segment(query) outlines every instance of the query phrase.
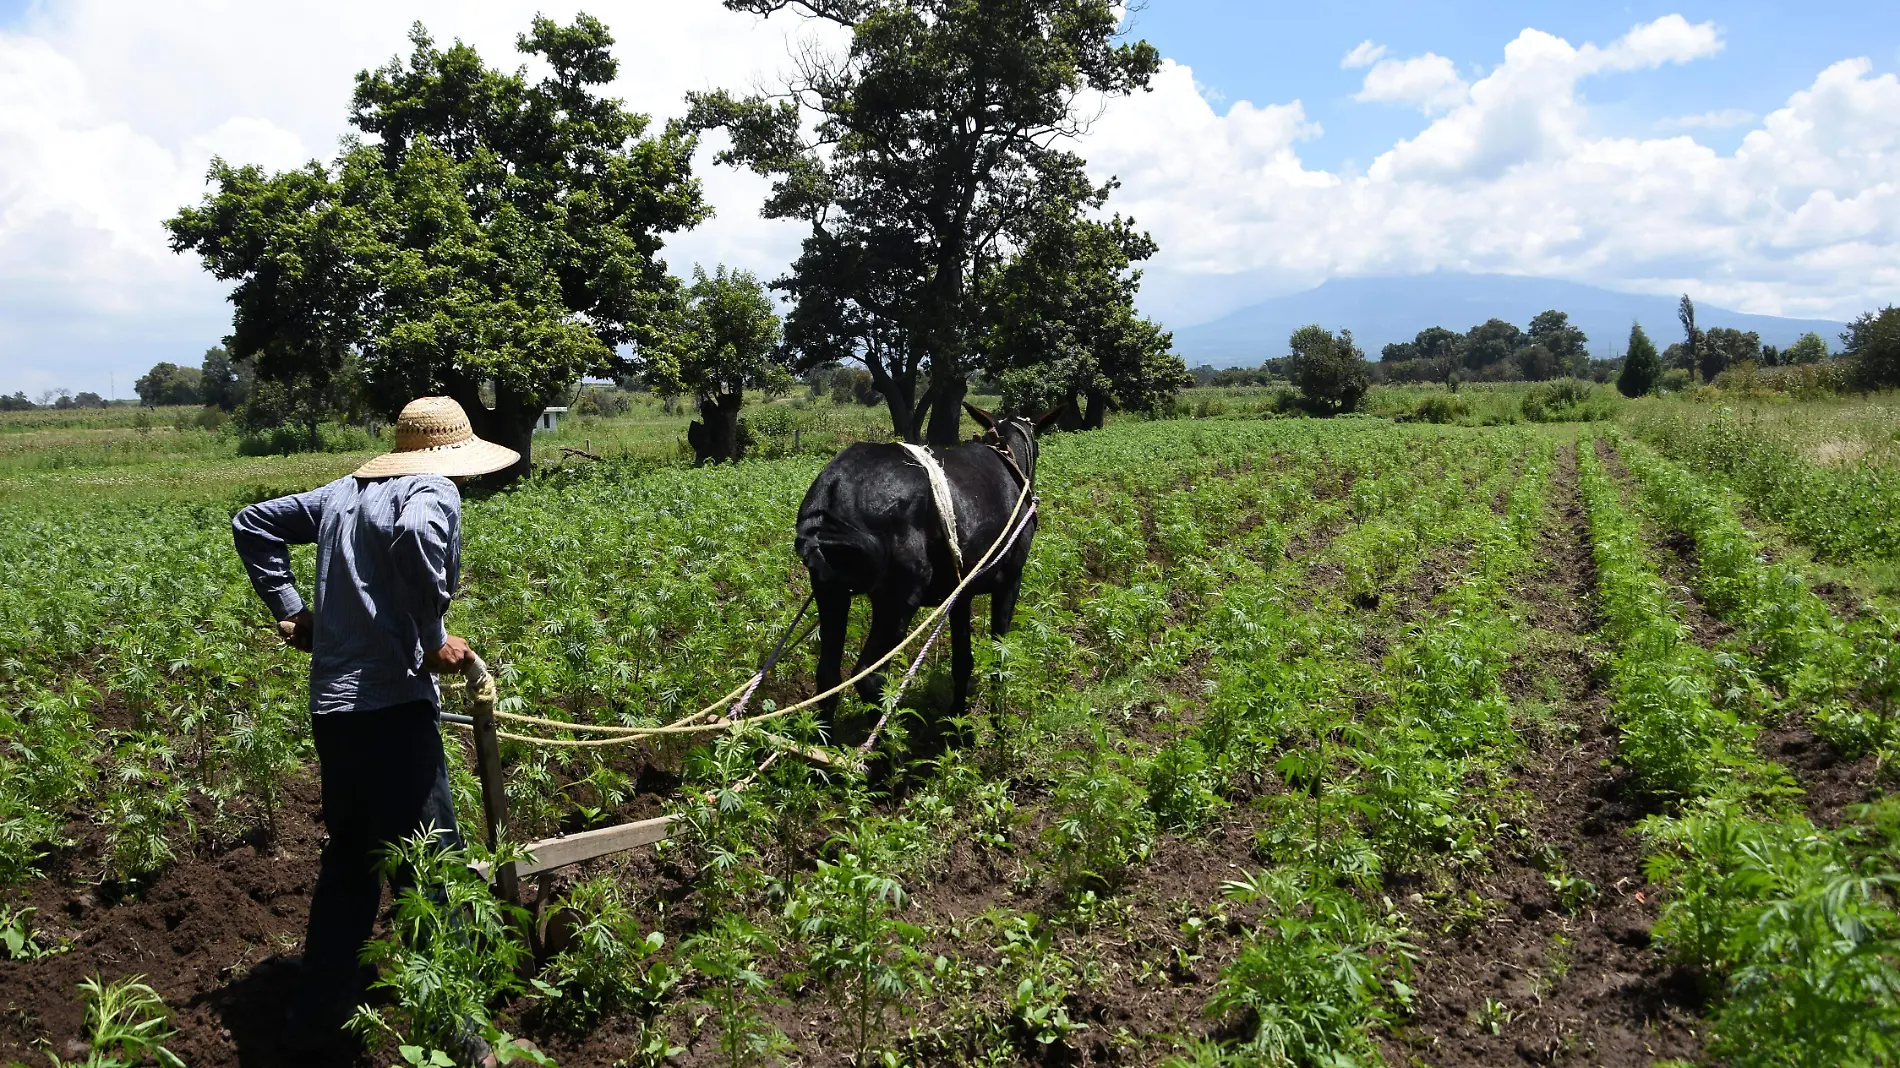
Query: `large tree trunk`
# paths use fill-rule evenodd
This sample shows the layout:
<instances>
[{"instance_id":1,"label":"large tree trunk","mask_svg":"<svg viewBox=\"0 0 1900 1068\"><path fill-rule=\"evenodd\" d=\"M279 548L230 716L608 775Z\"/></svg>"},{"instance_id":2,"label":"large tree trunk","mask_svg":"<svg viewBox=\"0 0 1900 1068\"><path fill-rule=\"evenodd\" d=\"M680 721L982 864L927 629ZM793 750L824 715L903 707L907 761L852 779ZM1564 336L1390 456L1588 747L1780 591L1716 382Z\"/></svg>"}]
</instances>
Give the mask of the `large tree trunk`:
<instances>
[{"instance_id":1,"label":"large tree trunk","mask_svg":"<svg viewBox=\"0 0 1900 1068\"><path fill-rule=\"evenodd\" d=\"M968 388L967 378L960 374L943 376L933 375L929 395L930 410L926 443L940 448L957 445L961 438L962 404Z\"/></svg>"},{"instance_id":2,"label":"large tree trunk","mask_svg":"<svg viewBox=\"0 0 1900 1068\"><path fill-rule=\"evenodd\" d=\"M496 406L491 410L482 403L479 381L457 374L444 382L448 394L462 406L469 417L473 431L478 437L514 450L519 457L515 464L490 476L496 485L506 485L526 475L530 471L533 429L545 405L538 400L497 383L495 389Z\"/></svg>"},{"instance_id":3,"label":"large tree trunk","mask_svg":"<svg viewBox=\"0 0 1900 1068\"><path fill-rule=\"evenodd\" d=\"M1109 398L1099 390L1085 390L1087 406L1081 417L1082 430L1097 430L1103 427L1109 404Z\"/></svg>"},{"instance_id":4,"label":"large tree trunk","mask_svg":"<svg viewBox=\"0 0 1900 1068\"><path fill-rule=\"evenodd\" d=\"M741 445L738 433L738 421L743 402L743 393L736 392L701 396L698 403L701 420L689 426L688 439L695 451L696 467L709 463L734 462L741 458Z\"/></svg>"}]
</instances>

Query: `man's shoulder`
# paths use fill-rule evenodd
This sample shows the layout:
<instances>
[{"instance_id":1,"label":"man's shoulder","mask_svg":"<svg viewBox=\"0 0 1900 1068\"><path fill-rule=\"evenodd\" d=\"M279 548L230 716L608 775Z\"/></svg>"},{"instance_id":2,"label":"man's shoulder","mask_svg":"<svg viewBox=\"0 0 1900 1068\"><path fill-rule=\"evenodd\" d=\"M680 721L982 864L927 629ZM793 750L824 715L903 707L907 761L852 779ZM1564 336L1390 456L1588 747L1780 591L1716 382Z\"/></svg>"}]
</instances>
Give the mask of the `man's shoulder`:
<instances>
[{"instance_id":1,"label":"man's shoulder","mask_svg":"<svg viewBox=\"0 0 1900 1068\"><path fill-rule=\"evenodd\" d=\"M435 502L445 506L459 509L461 502L460 490L451 479L437 474L416 474L401 476L391 481L396 484L393 488L404 503L427 501Z\"/></svg>"}]
</instances>

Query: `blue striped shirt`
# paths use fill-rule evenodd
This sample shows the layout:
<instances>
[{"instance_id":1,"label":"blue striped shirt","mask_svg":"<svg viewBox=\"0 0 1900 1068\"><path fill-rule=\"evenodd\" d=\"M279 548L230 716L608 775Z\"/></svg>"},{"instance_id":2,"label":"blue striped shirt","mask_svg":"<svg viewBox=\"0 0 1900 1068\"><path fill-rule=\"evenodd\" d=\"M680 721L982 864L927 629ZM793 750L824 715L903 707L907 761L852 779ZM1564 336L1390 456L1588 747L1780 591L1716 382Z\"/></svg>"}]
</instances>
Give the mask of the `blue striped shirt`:
<instances>
[{"instance_id":1,"label":"blue striped shirt","mask_svg":"<svg viewBox=\"0 0 1900 1068\"><path fill-rule=\"evenodd\" d=\"M243 509L233 519L234 541L257 592L279 621L295 615L306 607L292 576L289 545L316 543L310 709L314 714L377 709L419 700L440 703L433 677L422 666L423 653L440 648L446 635L443 619L459 580L461 497L453 481L437 475L418 475L369 480L348 476L308 492L262 502Z\"/></svg>"}]
</instances>

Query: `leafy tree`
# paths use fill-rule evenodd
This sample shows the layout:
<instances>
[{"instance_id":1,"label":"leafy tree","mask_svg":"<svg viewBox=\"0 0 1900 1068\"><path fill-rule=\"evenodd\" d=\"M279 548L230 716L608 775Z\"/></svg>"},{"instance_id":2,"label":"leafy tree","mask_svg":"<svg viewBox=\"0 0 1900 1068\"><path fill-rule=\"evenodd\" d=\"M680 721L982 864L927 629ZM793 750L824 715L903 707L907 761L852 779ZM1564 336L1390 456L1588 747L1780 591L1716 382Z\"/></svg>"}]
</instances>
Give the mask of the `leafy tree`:
<instances>
[{"instance_id":1,"label":"leafy tree","mask_svg":"<svg viewBox=\"0 0 1900 1068\"><path fill-rule=\"evenodd\" d=\"M351 123L374 142L347 141L332 170L315 163L278 175L214 160L210 176L215 191L168 222L174 251L196 251L217 277L236 281L231 356L256 359L258 378L286 384L293 394L324 396L351 353L361 353L363 386L385 413L424 393L447 392L467 409L477 432L523 454L512 476L527 469L533 424L543 408L585 374L625 373L666 352L654 344L678 297L658 255L665 234L696 224L707 214L689 167L695 139L676 127L649 137L647 119L600 92L618 74L606 26L583 14L567 27L538 16L516 47L543 60L549 73L540 81L490 68L464 43L439 49L419 24L411 31L411 57L357 75ZM483 404L484 386L493 391L494 407Z\"/></svg>"},{"instance_id":2,"label":"leafy tree","mask_svg":"<svg viewBox=\"0 0 1900 1068\"><path fill-rule=\"evenodd\" d=\"M1542 381L1555 377L1570 366L1569 361L1540 343L1531 343L1516 350L1512 359L1522 377L1530 381Z\"/></svg>"},{"instance_id":3,"label":"leafy tree","mask_svg":"<svg viewBox=\"0 0 1900 1068\"><path fill-rule=\"evenodd\" d=\"M1439 326L1433 326L1417 333L1414 344L1420 359L1454 361L1460 359L1465 342L1465 337L1452 330Z\"/></svg>"},{"instance_id":4,"label":"leafy tree","mask_svg":"<svg viewBox=\"0 0 1900 1068\"><path fill-rule=\"evenodd\" d=\"M1511 360L1522 341L1522 332L1515 325L1501 319L1494 318L1474 327L1466 334L1462 348L1463 363L1468 369L1477 370Z\"/></svg>"},{"instance_id":5,"label":"leafy tree","mask_svg":"<svg viewBox=\"0 0 1900 1068\"><path fill-rule=\"evenodd\" d=\"M724 92L692 94L691 122L698 128L725 127L734 142L718 159L777 178L764 215L804 220L812 229L789 275L773 284L792 298L785 337L801 368L855 358L865 365L891 413L895 429L911 439L947 445L958 439L980 310L972 294L986 266L1026 243L1037 221L1095 196L1079 157L1056 146L1083 128L1073 104L1085 90L1113 96L1144 88L1159 67L1159 53L1147 43L1117 43L1122 7L1113 0L724 0L730 10L768 16L786 9L848 29L852 42L843 56L805 52L784 98L735 98Z\"/></svg>"},{"instance_id":6,"label":"leafy tree","mask_svg":"<svg viewBox=\"0 0 1900 1068\"><path fill-rule=\"evenodd\" d=\"M1538 314L1530 321L1528 332L1529 341L1549 351L1556 364L1549 372L1539 375L1526 374L1527 378L1543 379L1556 374L1573 374L1583 367L1588 360L1587 335L1578 327L1570 323L1567 313L1553 309Z\"/></svg>"},{"instance_id":7,"label":"leafy tree","mask_svg":"<svg viewBox=\"0 0 1900 1068\"><path fill-rule=\"evenodd\" d=\"M1877 312L1868 312L1855 319L1842 334L1843 355L1851 361L1854 381L1859 388L1870 390L1900 387L1900 308L1891 305Z\"/></svg>"},{"instance_id":8,"label":"leafy tree","mask_svg":"<svg viewBox=\"0 0 1900 1068\"><path fill-rule=\"evenodd\" d=\"M1170 351L1172 336L1136 312L1135 299L1142 273L1132 265L1150 257L1157 248L1151 238L1118 215L1105 223L1060 212L1043 221L1024 248L1000 269L986 273L977 290L986 317L979 344L989 374L1000 382L1006 409L1038 412L1061 406L1061 427L1072 430L1101 428L1108 408L1152 413L1160 409L1191 381L1183 361Z\"/></svg>"},{"instance_id":9,"label":"leafy tree","mask_svg":"<svg viewBox=\"0 0 1900 1068\"><path fill-rule=\"evenodd\" d=\"M1729 368L1745 362L1759 364L1761 357L1759 334L1725 327L1713 327L1703 332L1699 342L1699 363L1704 379L1710 381Z\"/></svg>"},{"instance_id":10,"label":"leafy tree","mask_svg":"<svg viewBox=\"0 0 1900 1068\"><path fill-rule=\"evenodd\" d=\"M1653 342L1649 339L1639 323L1633 323L1622 368L1617 379L1617 388L1624 396L1634 398L1655 391L1662 372L1661 361Z\"/></svg>"},{"instance_id":11,"label":"leafy tree","mask_svg":"<svg viewBox=\"0 0 1900 1068\"><path fill-rule=\"evenodd\" d=\"M240 365L231 359L227 349L220 345L208 349L204 355L201 369L200 390L202 403L215 406L227 412L236 410L245 400L249 390L249 375L240 372Z\"/></svg>"},{"instance_id":12,"label":"leafy tree","mask_svg":"<svg viewBox=\"0 0 1900 1068\"><path fill-rule=\"evenodd\" d=\"M36 407L23 391L17 391L12 395L0 395L0 411L24 411L31 410Z\"/></svg>"},{"instance_id":13,"label":"leafy tree","mask_svg":"<svg viewBox=\"0 0 1900 1068\"><path fill-rule=\"evenodd\" d=\"M183 405L200 403L200 369L180 366L169 362L159 362L148 373L136 380L134 388L143 405L150 407L165 405Z\"/></svg>"},{"instance_id":14,"label":"leafy tree","mask_svg":"<svg viewBox=\"0 0 1900 1068\"><path fill-rule=\"evenodd\" d=\"M1414 342L1392 342L1382 346L1380 363L1405 363L1416 361L1419 357L1418 345Z\"/></svg>"},{"instance_id":15,"label":"leafy tree","mask_svg":"<svg viewBox=\"0 0 1900 1068\"><path fill-rule=\"evenodd\" d=\"M1783 363L1787 365L1797 365L1817 363L1827 359L1830 355L1828 344L1822 336L1815 332L1805 334L1781 353Z\"/></svg>"},{"instance_id":16,"label":"leafy tree","mask_svg":"<svg viewBox=\"0 0 1900 1068\"><path fill-rule=\"evenodd\" d=\"M746 388L788 389L790 377L776 359L782 329L768 293L751 271L729 271L722 264L711 277L697 266L687 294L673 360L656 361L648 376L648 386L661 394L692 393L702 418L688 427L688 438L699 464L739 460L742 448L737 428Z\"/></svg>"},{"instance_id":17,"label":"leafy tree","mask_svg":"<svg viewBox=\"0 0 1900 1068\"><path fill-rule=\"evenodd\" d=\"M1316 412L1328 415L1355 411L1370 386L1370 373L1362 352L1354 343L1350 330L1342 330L1336 335L1316 323L1295 330L1289 339L1291 377L1306 406Z\"/></svg>"},{"instance_id":18,"label":"leafy tree","mask_svg":"<svg viewBox=\"0 0 1900 1068\"><path fill-rule=\"evenodd\" d=\"M1696 327L1695 308L1691 299L1687 294L1683 294L1680 299L1678 309L1678 319L1684 331L1683 349L1680 357L1681 363L1671 363L1672 367L1680 366L1689 370L1693 375L1697 370L1699 365L1701 333Z\"/></svg>"}]
</instances>

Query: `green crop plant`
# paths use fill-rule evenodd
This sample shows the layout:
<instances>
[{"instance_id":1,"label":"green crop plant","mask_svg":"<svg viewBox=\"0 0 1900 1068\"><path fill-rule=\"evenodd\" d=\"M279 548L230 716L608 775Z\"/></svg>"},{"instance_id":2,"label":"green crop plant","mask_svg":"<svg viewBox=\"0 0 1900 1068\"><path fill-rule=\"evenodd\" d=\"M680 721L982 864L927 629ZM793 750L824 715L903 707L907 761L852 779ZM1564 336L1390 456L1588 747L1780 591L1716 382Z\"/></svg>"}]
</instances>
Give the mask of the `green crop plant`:
<instances>
[{"instance_id":1,"label":"green crop plant","mask_svg":"<svg viewBox=\"0 0 1900 1068\"><path fill-rule=\"evenodd\" d=\"M500 900L470 867L466 851L443 848L431 833L420 832L392 849L383 862L390 873L406 870L413 883L397 895L391 914L391 937L368 943L361 959L381 972L373 987L388 991L395 1001L388 1009L360 1006L350 1025L363 1037L386 1033L398 1041L403 1056L412 1063L434 1051L455 1051L472 1028L505 1057L538 1057L517 1050L495 1024L491 1007L501 999L527 990L520 973L532 954L523 936L529 921L525 910Z\"/></svg>"},{"instance_id":2,"label":"green crop plant","mask_svg":"<svg viewBox=\"0 0 1900 1068\"><path fill-rule=\"evenodd\" d=\"M169 1021L169 1014L160 996L138 974L108 984L96 975L78 984L85 999L85 1023L88 1049L85 1061L64 1061L48 1052L53 1068L130 1068L150 1062L168 1068L185 1068L184 1062L163 1044L176 1034Z\"/></svg>"},{"instance_id":3,"label":"green crop plant","mask_svg":"<svg viewBox=\"0 0 1900 1068\"><path fill-rule=\"evenodd\" d=\"M1818 1064L1868 1066L1892 1063L1900 1054L1900 870L1900 807L1889 800L1837 832L1818 829L1798 814L1752 817L1732 803L1710 802L1676 819L1650 819L1643 829L1658 850L1649 861L1648 876L1670 888L1654 934L1667 953L1702 970L1714 992L1711 1051L1738 1065Z\"/></svg>"},{"instance_id":4,"label":"green crop plant","mask_svg":"<svg viewBox=\"0 0 1900 1068\"><path fill-rule=\"evenodd\" d=\"M1238 958L1222 970L1207 1008L1208 1016L1234 1021L1244 1036L1234 1044L1247 1063L1280 1066L1369 1063L1377 1057L1370 1030L1410 1003L1412 991L1406 982L1409 948L1396 918L1372 912L1355 896L1333 888L1296 868L1263 871L1227 884L1227 896L1239 905L1261 907Z\"/></svg>"},{"instance_id":5,"label":"green crop plant","mask_svg":"<svg viewBox=\"0 0 1900 1068\"><path fill-rule=\"evenodd\" d=\"M1706 411L1683 405L1653 406L1633 422L1633 433L1697 474L1712 478L1731 488L1761 514L1785 525L1793 536L1825 558L1849 562L1861 559L1900 560L1900 479L1895 478L1891 458L1878 450L1892 447L1891 434L1884 446L1855 446L1873 436L1854 426L1829 427L1825 419L1802 427L1739 413L1727 407ZM1863 454L1848 463L1825 462L1824 457L1844 449Z\"/></svg>"},{"instance_id":6,"label":"green crop plant","mask_svg":"<svg viewBox=\"0 0 1900 1068\"><path fill-rule=\"evenodd\" d=\"M910 903L900 881L866 864L864 834L839 839L834 861L819 860L816 871L801 884L786 908L787 926L802 938L809 967L837 994L853 1025L855 1057L865 1064L892 1011L902 1009L906 998L924 985L926 978L918 946L926 936L923 929L900 918Z\"/></svg>"},{"instance_id":7,"label":"green crop plant","mask_svg":"<svg viewBox=\"0 0 1900 1068\"><path fill-rule=\"evenodd\" d=\"M736 913L725 913L708 929L690 939L683 947L694 970L705 980L696 993L713 1018L717 1044L729 1068L769 1062L792 1048L785 1034L763 1017L760 1006L782 1000L772 993L770 983L758 969L759 956L772 950L771 936Z\"/></svg>"},{"instance_id":8,"label":"green crop plant","mask_svg":"<svg viewBox=\"0 0 1900 1068\"><path fill-rule=\"evenodd\" d=\"M1205 753L1199 741L1186 737L1174 742L1155 753L1148 764L1147 785L1147 804L1162 827L1175 832L1192 832L1206 826L1226 804L1217 791Z\"/></svg>"},{"instance_id":9,"label":"green crop plant","mask_svg":"<svg viewBox=\"0 0 1900 1068\"><path fill-rule=\"evenodd\" d=\"M1597 569L1598 602L1608 635L1618 648L1613 664L1614 706L1620 733L1619 756L1643 789L1658 796L1681 798L1702 795L1732 781L1726 772L1753 763L1746 746L1751 730L1732 710L1716 704L1710 681L1716 670L1709 652L1695 642L1660 577L1637 518L1621 503L1614 480L1605 472L1588 442L1579 447L1581 485Z\"/></svg>"},{"instance_id":10,"label":"green crop plant","mask_svg":"<svg viewBox=\"0 0 1900 1068\"><path fill-rule=\"evenodd\" d=\"M1761 539L1747 529L1724 499L1683 470L1635 442L1623 449L1629 468L1645 492L1645 498L1664 524L1689 536L1695 546L1696 584L1706 606L1717 616L1734 625L1765 680L1778 689L1790 703L1810 712L1817 732L1851 756L1890 750L1900 739L1900 724L1892 717L1894 682L1890 665L1897 628L1877 617L1845 626L1809 587L1801 570L1786 563L1767 563Z\"/></svg>"},{"instance_id":11,"label":"green crop plant","mask_svg":"<svg viewBox=\"0 0 1900 1068\"><path fill-rule=\"evenodd\" d=\"M568 945L555 955L533 985L543 995L542 1012L569 1029L585 1029L610 1012L631 1008L645 1021L652 1018L681 979L677 971L663 956L665 938L659 931L643 932L616 883L605 877L592 878L569 889L561 905Z\"/></svg>"},{"instance_id":12,"label":"green crop plant","mask_svg":"<svg viewBox=\"0 0 1900 1068\"><path fill-rule=\"evenodd\" d=\"M1072 897L1088 889L1104 889L1116 886L1131 864L1146 858L1154 840L1153 818L1145 802L1145 793L1130 776L1136 767L1131 757L1116 750L1108 736L1099 731L1085 748L1067 754L1052 798L1055 820L1042 836L1063 891Z\"/></svg>"},{"instance_id":13,"label":"green crop plant","mask_svg":"<svg viewBox=\"0 0 1900 1068\"><path fill-rule=\"evenodd\" d=\"M26 906L12 907L0 906L0 949L8 960L29 961L60 954L70 950L70 943L63 941L55 945L42 945L33 930L31 919L38 909Z\"/></svg>"}]
</instances>

